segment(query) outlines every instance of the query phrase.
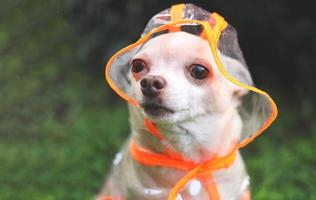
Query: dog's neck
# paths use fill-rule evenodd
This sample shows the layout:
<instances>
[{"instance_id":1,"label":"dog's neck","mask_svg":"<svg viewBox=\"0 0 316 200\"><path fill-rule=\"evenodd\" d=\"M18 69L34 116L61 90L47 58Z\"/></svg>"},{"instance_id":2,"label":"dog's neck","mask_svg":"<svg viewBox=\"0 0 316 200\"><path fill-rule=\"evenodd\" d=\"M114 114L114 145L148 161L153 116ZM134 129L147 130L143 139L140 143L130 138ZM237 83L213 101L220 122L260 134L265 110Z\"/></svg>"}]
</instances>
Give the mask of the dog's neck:
<instances>
[{"instance_id":1,"label":"dog's neck","mask_svg":"<svg viewBox=\"0 0 316 200\"><path fill-rule=\"evenodd\" d=\"M160 132L164 137L166 141L160 142L158 138L151 134L144 124L144 115L138 108L130 107L130 119L132 131L132 136L139 145L151 151L161 153L165 148L167 146L178 153L182 155L184 159L191 160L198 163L211 159L216 156L223 156L229 153L233 145L238 139L241 131L242 125L240 117L236 109L230 109L225 112L215 113L207 113L203 115L197 116L189 120L175 123L158 123L156 124Z\"/></svg>"}]
</instances>

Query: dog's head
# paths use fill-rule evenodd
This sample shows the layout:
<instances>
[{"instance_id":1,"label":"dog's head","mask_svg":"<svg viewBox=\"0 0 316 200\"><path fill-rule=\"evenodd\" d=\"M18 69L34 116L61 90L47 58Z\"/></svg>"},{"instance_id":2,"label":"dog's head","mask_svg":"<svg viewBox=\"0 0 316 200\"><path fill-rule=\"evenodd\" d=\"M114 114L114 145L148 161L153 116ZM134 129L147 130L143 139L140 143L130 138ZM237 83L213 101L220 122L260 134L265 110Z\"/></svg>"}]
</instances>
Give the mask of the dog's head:
<instances>
[{"instance_id":1,"label":"dog's head","mask_svg":"<svg viewBox=\"0 0 316 200\"><path fill-rule=\"evenodd\" d=\"M277 110L274 102L266 92L254 87L251 77L240 50L235 29L216 13L210 13L191 4L187 4L165 10L154 16L147 25L141 38L136 42L121 50L112 56L106 67L106 78L112 88L124 99L140 108L131 107L132 113L138 113L130 118L133 125L143 123L144 117L158 124L182 124L194 121L202 125L202 121L212 125L213 132L222 132L214 127L220 124L223 130L231 121L227 113L231 113L230 116L236 116L235 121L239 121L241 132L240 143L250 141L268 127L275 118ZM205 127L201 132L211 127ZM140 125L138 129L144 129Z\"/></svg>"},{"instance_id":2,"label":"dog's head","mask_svg":"<svg viewBox=\"0 0 316 200\"><path fill-rule=\"evenodd\" d=\"M143 109L145 116L156 122L174 122L188 120L197 116L212 113L224 112L228 109L236 108L239 104L241 96L247 93L246 89L237 86L228 81L219 71L213 58L211 50L207 41L194 35L184 32L177 32L160 35L154 38L145 43L133 57L130 61L131 79L131 85L130 90ZM250 75L243 65L236 60L222 55L221 57L227 66L232 66L229 70L231 73L248 78L251 83Z\"/></svg>"}]
</instances>

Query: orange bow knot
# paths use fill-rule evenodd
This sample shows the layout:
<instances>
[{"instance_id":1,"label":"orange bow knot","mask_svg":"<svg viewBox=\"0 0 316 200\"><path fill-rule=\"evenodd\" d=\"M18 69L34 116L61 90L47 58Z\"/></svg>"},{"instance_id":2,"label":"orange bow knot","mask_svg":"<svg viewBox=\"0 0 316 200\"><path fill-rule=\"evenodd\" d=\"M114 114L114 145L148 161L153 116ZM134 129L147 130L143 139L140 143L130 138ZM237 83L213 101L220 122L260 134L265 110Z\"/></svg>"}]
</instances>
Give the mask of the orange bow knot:
<instances>
[{"instance_id":1,"label":"orange bow knot","mask_svg":"<svg viewBox=\"0 0 316 200\"><path fill-rule=\"evenodd\" d=\"M219 200L220 198L213 175L214 170L225 169L232 165L237 155L236 149L226 156L222 157L217 157L213 159L200 163L195 163L189 160L184 160L178 157L170 156L167 154L163 154L155 153L140 147L132 139L130 146L130 152L133 158L140 163L144 165L151 166L158 166L163 167L174 168L179 170L188 171L188 173L177 182L177 183L172 189L169 195L168 200L175 200L177 196L181 191L185 187L189 181L195 178L199 179L205 188L211 200Z\"/></svg>"}]
</instances>

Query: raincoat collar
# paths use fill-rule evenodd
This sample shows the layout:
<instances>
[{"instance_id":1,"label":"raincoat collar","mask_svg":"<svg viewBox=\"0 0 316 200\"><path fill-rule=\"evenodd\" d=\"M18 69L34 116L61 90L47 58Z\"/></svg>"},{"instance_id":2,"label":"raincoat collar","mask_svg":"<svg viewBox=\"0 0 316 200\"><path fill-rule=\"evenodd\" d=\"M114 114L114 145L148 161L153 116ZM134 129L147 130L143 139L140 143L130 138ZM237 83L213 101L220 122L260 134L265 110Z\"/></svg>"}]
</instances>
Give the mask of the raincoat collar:
<instances>
[{"instance_id":1,"label":"raincoat collar","mask_svg":"<svg viewBox=\"0 0 316 200\"><path fill-rule=\"evenodd\" d=\"M237 153L237 149L233 149L230 153L225 156L221 157L215 157L209 160L200 163L196 163L192 161L183 159L182 155L178 153L167 147L165 147L164 153L158 153L152 152L137 145L137 143L133 140L131 140L130 145L130 153L134 160L146 166L152 167L154 166L171 168L187 172L187 174L178 181L169 194L168 200L175 200L177 196L186 185L189 181L195 178L199 179L202 183L207 192L210 199L215 200L220 200L220 195L217 188L216 182L213 176L213 174L216 170L225 169L231 166L235 160ZM163 135L160 133L155 124L147 119L145 119L144 123L148 131L162 143L164 139Z\"/></svg>"}]
</instances>

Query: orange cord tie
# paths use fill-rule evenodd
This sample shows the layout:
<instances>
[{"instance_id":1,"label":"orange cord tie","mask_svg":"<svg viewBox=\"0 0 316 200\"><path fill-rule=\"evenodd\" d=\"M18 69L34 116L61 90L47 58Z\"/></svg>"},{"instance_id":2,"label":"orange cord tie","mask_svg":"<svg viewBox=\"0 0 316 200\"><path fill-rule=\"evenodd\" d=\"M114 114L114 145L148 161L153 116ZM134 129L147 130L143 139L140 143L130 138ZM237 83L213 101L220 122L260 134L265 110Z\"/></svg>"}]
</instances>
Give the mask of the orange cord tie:
<instances>
[{"instance_id":1,"label":"orange cord tie","mask_svg":"<svg viewBox=\"0 0 316 200\"><path fill-rule=\"evenodd\" d=\"M211 200L219 200L219 193L218 193L215 181L213 177L213 172L216 170L227 168L233 163L236 157L237 151L235 150L231 152L231 153L224 157L218 157L199 164L197 164L191 161L181 159L173 158L167 155L163 154L155 153L140 147L132 139L130 146L130 152L133 158L140 163L144 165L151 166L155 166L173 168L189 172L186 175L180 179L178 183L174 186L169 195L168 200L174 200L187 183L194 178L198 178L202 182Z\"/></svg>"},{"instance_id":2,"label":"orange cord tie","mask_svg":"<svg viewBox=\"0 0 316 200\"><path fill-rule=\"evenodd\" d=\"M178 183L173 187L169 195L168 200L175 200L177 196L189 181L195 178L200 180L204 186L211 200L219 200L220 198L219 192L218 192L215 181L213 177L213 172L216 170L227 168L233 163L236 157L237 152L235 148L231 153L226 156L222 157L216 157L210 160L197 164L192 161L188 160L184 160L181 155L168 148L167 147L163 153L155 153L143 148L138 146L134 140L131 140L130 147L130 152L133 158L140 163L144 165L151 166L158 166L163 167L174 168L179 170L188 171L186 175L180 179ZM161 141L165 140L163 136L159 131L154 123L145 118L144 123L150 133Z\"/></svg>"}]
</instances>

